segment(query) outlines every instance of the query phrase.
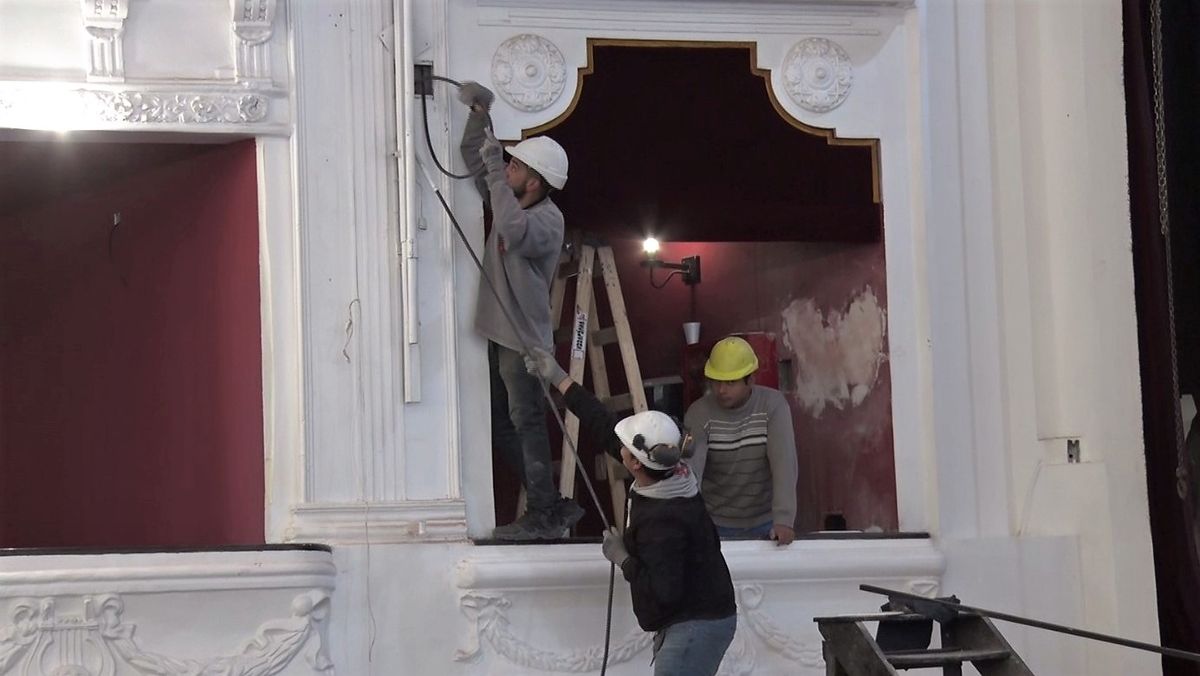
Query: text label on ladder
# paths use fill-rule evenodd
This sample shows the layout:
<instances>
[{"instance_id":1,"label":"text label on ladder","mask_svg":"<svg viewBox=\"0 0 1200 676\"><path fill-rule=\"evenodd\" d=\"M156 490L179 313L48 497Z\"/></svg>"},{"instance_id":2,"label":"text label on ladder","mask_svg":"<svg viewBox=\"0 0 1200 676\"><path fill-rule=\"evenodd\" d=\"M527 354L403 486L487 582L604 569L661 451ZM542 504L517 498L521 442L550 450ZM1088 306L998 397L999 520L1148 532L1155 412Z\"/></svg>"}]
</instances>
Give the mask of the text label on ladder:
<instances>
[{"instance_id":1,"label":"text label on ladder","mask_svg":"<svg viewBox=\"0 0 1200 676\"><path fill-rule=\"evenodd\" d=\"M584 351L586 344L586 334L588 323L588 313L577 306L576 311L571 350L571 359L583 359Z\"/></svg>"}]
</instances>

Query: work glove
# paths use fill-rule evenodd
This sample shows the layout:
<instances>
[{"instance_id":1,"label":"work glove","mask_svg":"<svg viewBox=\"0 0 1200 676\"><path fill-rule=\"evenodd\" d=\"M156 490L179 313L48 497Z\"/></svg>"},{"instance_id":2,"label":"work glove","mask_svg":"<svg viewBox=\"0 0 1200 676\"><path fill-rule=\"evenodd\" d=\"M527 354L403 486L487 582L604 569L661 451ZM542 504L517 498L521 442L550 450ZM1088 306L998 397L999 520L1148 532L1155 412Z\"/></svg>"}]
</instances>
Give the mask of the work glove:
<instances>
[{"instance_id":1,"label":"work glove","mask_svg":"<svg viewBox=\"0 0 1200 676\"><path fill-rule=\"evenodd\" d=\"M477 82L469 81L465 81L459 88L458 93L458 97L461 102L469 106L479 105L485 110L489 110L493 102L495 97L492 91Z\"/></svg>"},{"instance_id":2,"label":"work glove","mask_svg":"<svg viewBox=\"0 0 1200 676\"><path fill-rule=\"evenodd\" d=\"M605 558L618 566L622 566L630 556L623 541L622 535L618 533L616 527L611 527L603 534L602 551Z\"/></svg>"},{"instance_id":3,"label":"work glove","mask_svg":"<svg viewBox=\"0 0 1200 676\"><path fill-rule=\"evenodd\" d=\"M568 378L568 374L560 366L553 355L541 347L532 347L529 354L523 356L527 372L538 377L549 386L556 387L564 380Z\"/></svg>"},{"instance_id":4,"label":"work glove","mask_svg":"<svg viewBox=\"0 0 1200 676\"><path fill-rule=\"evenodd\" d=\"M485 166L490 173L498 170L503 171L504 167L503 154L503 147L490 129L485 129L484 139L479 152Z\"/></svg>"}]
</instances>

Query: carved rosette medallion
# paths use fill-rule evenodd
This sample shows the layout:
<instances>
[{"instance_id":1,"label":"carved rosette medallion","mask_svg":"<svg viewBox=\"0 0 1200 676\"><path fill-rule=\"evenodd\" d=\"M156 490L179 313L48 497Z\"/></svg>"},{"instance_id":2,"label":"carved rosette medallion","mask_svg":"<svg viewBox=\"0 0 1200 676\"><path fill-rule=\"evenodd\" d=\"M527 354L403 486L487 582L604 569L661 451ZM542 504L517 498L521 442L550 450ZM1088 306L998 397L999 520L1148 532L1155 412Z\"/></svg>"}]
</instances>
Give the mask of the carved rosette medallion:
<instances>
[{"instance_id":1,"label":"carved rosette medallion","mask_svg":"<svg viewBox=\"0 0 1200 676\"><path fill-rule=\"evenodd\" d=\"M502 98L520 111L535 112L544 110L556 101L565 87L566 73L565 59L555 44L543 37L533 34L522 34L511 37L500 45L493 56L491 74L493 85Z\"/></svg>"},{"instance_id":2,"label":"carved rosette medallion","mask_svg":"<svg viewBox=\"0 0 1200 676\"><path fill-rule=\"evenodd\" d=\"M800 107L811 112L822 113L833 110L843 103L848 96L853 83L853 67L845 50L838 44L825 38L813 37L799 41L790 49L783 62L783 80L787 93Z\"/></svg>"}]
</instances>

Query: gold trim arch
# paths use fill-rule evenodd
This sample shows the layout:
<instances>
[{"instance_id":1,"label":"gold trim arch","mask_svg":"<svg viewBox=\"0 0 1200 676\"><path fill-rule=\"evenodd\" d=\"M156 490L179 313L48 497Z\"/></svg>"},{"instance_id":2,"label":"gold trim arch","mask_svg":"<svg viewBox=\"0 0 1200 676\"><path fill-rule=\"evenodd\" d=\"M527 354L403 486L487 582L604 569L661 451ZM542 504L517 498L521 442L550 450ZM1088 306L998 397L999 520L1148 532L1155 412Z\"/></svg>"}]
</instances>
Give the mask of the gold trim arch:
<instances>
[{"instance_id":1,"label":"gold trim arch","mask_svg":"<svg viewBox=\"0 0 1200 676\"><path fill-rule=\"evenodd\" d=\"M554 118L542 124L521 131L521 139L546 133L566 121L574 112L581 97L586 77L594 73L594 47L674 48L705 49L745 49L749 51L751 73L763 80L768 98L776 113L790 125L807 134L824 138L829 145L836 146L869 147L871 153L873 202L877 204L881 202L881 175L880 142L878 138L839 138L835 128L820 127L808 124L791 115L782 105L776 96L770 80L771 69L759 68L757 61L757 43L750 41L711 41L586 38L586 63L578 69L577 82L571 101L565 110Z\"/></svg>"}]
</instances>

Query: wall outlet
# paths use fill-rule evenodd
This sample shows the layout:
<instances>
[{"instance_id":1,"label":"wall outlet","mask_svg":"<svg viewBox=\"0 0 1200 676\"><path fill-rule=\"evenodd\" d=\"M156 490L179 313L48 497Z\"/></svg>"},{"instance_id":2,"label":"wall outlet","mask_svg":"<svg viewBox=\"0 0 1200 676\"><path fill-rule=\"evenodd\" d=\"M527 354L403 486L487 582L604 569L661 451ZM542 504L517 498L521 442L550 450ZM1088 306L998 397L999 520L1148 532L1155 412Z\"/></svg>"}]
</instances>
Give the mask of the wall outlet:
<instances>
[{"instance_id":1,"label":"wall outlet","mask_svg":"<svg viewBox=\"0 0 1200 676\"><path fill-rule=\"evenodd\" d=\"M1066 439L1067 462L1070 464L1081 462L1081 444L1079 439Z\"/></svg>"},{"instance_id":2,"label":"wall outlet","mask_svg":"<svg viewBox=\"0 0 1200 676\"><path fill-rule=\"evenodd\" d=\"M432 64L418 63L414 65L414 95L417 99L423 96L432 96L433 92L433 85L432 74L433 68Z\"/></svg>"}]
</instances>

